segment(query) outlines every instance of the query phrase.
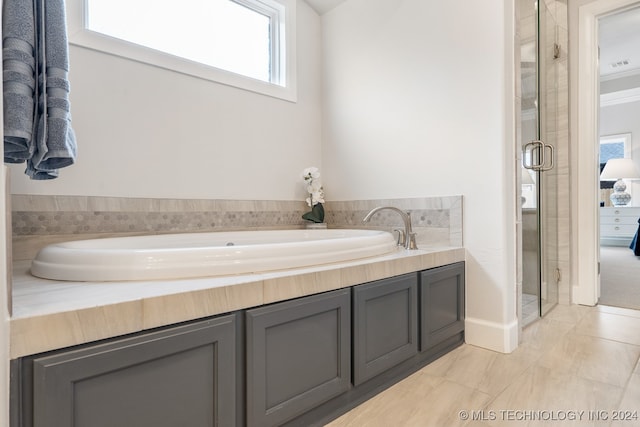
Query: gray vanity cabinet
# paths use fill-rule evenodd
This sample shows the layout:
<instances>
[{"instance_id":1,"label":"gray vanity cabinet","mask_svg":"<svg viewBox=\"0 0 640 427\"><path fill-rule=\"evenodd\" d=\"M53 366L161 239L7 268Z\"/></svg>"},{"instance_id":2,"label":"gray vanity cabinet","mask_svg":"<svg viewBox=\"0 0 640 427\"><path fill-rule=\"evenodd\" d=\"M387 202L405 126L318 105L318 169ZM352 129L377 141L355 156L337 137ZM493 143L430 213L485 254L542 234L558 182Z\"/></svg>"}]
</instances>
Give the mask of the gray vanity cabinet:
<instances>
[{"instance_id":1,"label":"gray vanity cabinet","mask_svg":"<svg viewBox=\"0 0 640 427\"><path fill-rule=\"evenodd\" d=\"M246 399L247 411L247 426L275 426L299 415L346 391L351 387L350 382L351 335L350 288L334 291L274 304L246 311L247 345Z\"/></svg>"},{"instance_id":2,"label":"gray vanity cabinet","mask_svg":"<svg viewBox=\"0 0 640 427\"><path fill-rule=\"evenodd\" d=\"M129 338L34 358L30 366L33 388L33 423L23 420L20 425L39 427L164 427L187 426L192 427L235 426L236 420L236 315L225 316Z\"/></svg>"},{"instance_id":3,"label":"gray vanity cabinet","mask_svg":"<svg viewBox=\"0 0 640 427\"><path fill-rule=\"evenodd\" d=\"M425 351L446 340L464 331L465 277L465 266L464 262L457 263L422 271L420 277L421 334L421 351Z\"/></svg>"},{"instance_id":4,"label":"gray vanity cabinet","mask_svg":"<svg viewBox=\"0 0 640 427\"><path fill-rule=\"evenodd\" d=\"M329 292L307 296L157 330L11 360L11 427L226 427L301 426L322 425L431 362L464 342L465 262L419 271Z\"/></svg>"},{"instance_id":5,"label":"gray vanity cabinet","mask_svg":"<svg viewBox=\"0 0 640 427\"><path fill-rule=\"evenodd\" d=\"M354 385L359 385L418 353L418 298L416 273L411 273L353 287L353 293L354 379Z\"/></svg>"}]
</instances>

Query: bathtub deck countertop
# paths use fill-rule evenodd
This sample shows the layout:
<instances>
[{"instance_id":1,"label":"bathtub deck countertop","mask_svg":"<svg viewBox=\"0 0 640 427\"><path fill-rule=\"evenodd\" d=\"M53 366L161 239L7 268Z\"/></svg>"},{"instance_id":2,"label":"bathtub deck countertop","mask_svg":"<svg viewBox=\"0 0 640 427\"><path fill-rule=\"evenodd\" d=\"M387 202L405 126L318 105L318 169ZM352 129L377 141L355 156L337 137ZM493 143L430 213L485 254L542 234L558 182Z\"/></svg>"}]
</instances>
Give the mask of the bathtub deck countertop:
<instances>
[{"instance_id":1,"label":"bathtub deck countertop","mask_svg":"<svg viewBox=\"0 0 640 427\"><path fill-rule=\"evenodd\" d=\"M145 281L101 282L70 282L42 279L29 275L30 261L16 261L13 266L13 315L10 321L10 356L15 358L205 317L355 285L402 274L432 268L465 260L465 249L458 247L430 248L409 251L401 249L391 254L353 261L261 273L214 277Z\"/></svg>"}]
</instances>

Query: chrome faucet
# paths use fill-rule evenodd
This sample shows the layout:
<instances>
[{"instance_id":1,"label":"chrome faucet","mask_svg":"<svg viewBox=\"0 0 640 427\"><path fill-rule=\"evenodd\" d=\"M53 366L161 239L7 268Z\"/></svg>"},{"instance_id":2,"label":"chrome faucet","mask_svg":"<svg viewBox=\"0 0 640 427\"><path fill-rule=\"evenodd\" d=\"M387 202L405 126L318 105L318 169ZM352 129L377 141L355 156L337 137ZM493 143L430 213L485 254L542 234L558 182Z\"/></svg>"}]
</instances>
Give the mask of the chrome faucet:
<instances>
[{"instance_id":1,"label":"chrome faucet","mask_svg":"<svg viewBox=\"0 0 640 427\"><path fill-rule=\"evenodd\" d=\"M400 214L404 223L404 231L400 230L394 230L399 232L398 241L398 245L412 250L417 249L416 238L416 233L412 231L411 219L410 212L406 212L391 206L384 206L380 207L377 207L371 210L363 219L363 223L367 223L375 213L386 209L394 211Z\"/></svg>"}]
</instances>

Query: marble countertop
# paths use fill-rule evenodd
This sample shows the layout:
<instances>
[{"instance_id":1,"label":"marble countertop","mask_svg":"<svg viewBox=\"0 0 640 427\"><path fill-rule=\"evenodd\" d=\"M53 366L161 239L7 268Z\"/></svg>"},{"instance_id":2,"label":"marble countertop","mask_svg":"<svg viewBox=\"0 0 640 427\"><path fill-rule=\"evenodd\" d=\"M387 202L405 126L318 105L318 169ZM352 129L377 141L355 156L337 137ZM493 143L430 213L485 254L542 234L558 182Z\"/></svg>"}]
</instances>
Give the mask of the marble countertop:
<instances>
[{"instance_id":1,"label":"marble countertop","mask_svg":"<svg viewBox=\"0 0 640 427\"><path fill-rule=\"evenodd\" d=\"M10 357L15 358L191 320L359 284L465 260L465 248L450 247L413 250L400 249L392 254L353 261L255 274L156 281L99 282L65 282L37 278L29 274L30 261L16 261L13 266L13 313L10 323Z\"/></svg>"}]
</instances>

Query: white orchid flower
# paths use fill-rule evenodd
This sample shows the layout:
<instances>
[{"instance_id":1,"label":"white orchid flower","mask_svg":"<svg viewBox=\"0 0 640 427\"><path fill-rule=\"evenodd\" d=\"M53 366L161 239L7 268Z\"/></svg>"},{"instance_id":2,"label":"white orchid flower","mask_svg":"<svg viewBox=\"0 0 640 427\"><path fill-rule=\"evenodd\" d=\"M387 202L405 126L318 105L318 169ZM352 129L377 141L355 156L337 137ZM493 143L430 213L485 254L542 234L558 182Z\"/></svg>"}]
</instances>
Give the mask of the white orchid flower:
<instances>
[{"instance_id":1,"label":"white orchid flower","mask_svg":"<svg viewBox=\"0 0 640 427\"><path fill-rule=\"evenodd\" d=\"M310 167L303 170L301 176L303 179L306 191L308 196L305 200L308 206L312 207L312 211L304 214L303 218L310 221L317 222L323 222L324 218L324 210L321 204L325 203L323 186L320 177L320 173L317 167Z\"/></svg>"},{"instance_id":2,"label":"white orchid flower","mask_svg":"<svg viewBox=\"0 0 640 427\"><path fill-rule=\"evenodd\" d=\"M320 191L312 193L311 198L312 199L314 203L312 204L314 205L318 203L324 203L324 195L321 189Z\"/></svg>"},{"instance_id":3,"label":"white orchid flower","mask_svg":"<svg viewBox=\"0 0 640 427\"><path fill-rule=\"evenodd\" d=\"M317 167L310 167L305 169L304 169L302 173L302 177L305 181L312 180L320 178L320 173Z\"/></svg>"}]
</instances>

